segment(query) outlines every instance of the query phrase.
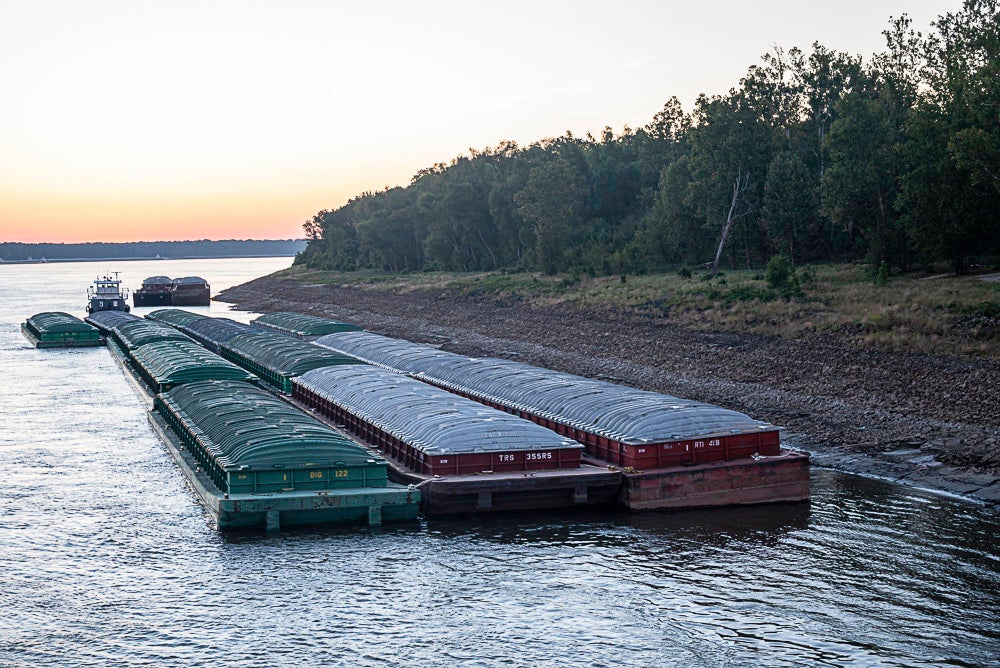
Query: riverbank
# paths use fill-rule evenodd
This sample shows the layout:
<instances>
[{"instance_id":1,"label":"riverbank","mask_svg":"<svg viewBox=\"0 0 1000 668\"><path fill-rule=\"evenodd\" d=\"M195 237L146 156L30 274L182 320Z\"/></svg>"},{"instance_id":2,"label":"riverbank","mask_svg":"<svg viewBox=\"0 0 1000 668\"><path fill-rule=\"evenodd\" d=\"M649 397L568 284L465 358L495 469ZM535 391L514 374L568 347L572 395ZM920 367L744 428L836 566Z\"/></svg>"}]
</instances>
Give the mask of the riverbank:
<instances>
[{"instance_id":1,"label":"riverbank","mask_svg":"<svg viewBox=\"0 0 1000 668\"><path fill-rule=\"evenodd\" d=\"M994 357L865 348L840 333L797 328L791 337L748 331L712 331L644 309L621 308L591 302L519 299L490 292L433 286L405 287L389 282L311 282L289 277L293 272L264 277L225 291L217 297L241 309L261 312L287 310L352 321L378 333L434 344L458 353L509 358L572 373L605 379L733 408L787 428L786 442L812 453L814 464L967 496L993 504L1000 502L1000 397L1000 362Z\"/></svg>"}]
</instances>

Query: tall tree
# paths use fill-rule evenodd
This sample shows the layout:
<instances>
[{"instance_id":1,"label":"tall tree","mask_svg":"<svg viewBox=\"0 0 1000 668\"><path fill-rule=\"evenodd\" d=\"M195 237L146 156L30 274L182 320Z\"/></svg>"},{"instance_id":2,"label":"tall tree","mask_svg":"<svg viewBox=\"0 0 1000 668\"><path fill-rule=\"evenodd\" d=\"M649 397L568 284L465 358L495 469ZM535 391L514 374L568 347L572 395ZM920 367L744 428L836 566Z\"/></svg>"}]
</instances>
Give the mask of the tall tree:
<instances>
[{"instance_id":1,"label":"tall tree","mask_svg":"<svg viewBox=\"0 0 1000 668\"><path fill-rule=\"evenodd\" d=\"M824 175L823 210L840 227L829 229L832 252L851 252L858 248L867 252L869 259L876 267L884 263L906 267L910 264L912 252L907 229L896 208L904 166L901 153L907 119L915 100L919 81L921 35L912 29L910 19L904 15L892 21L889 29L884 32L888 50L876 57L855 86L835 106L836 117L831 126L828 145L832 163Z\"/></svg>"},{"instance_id":2,"label":"tall tree","mask_svg":"<svg viewBox=\"0 0 1000 668\"><path fill-rule=\"evenodd\" d=\"M926 253L946 258L957 273L965 273L969 256L1000 248L1000 227L995 213L1000 205L1000 188L996 185L1000 171L1000 64L1000 15L996 0L966 0L960 11L943 15L932 26L936 29L925 42L925 68L926 86L911 117L906 148L910 169L903 180L901 202Z\"/></svg>"},{"instance_id":3,"label":"tall tree","mask_svg":"<svg viewBox=\"0 0 1000 668\"><path fill-rule=\"evenodd\" d=\"M815 218L816 208L814 197L815 190L806 166L795 154L786 151L776 154L768 168L761 215L767 234L772 253L785 252L794 264L800 256L800 246L809 234L808 223Z\"/></svg>"},{"instance_id":4,"label":"tall tree","mask_svg":"<svg viewBox=\"0 0 1000 668\"><path fill-rule=\"evenodd\" d=\"M514 196L522 216L528 221L534 224L536 241L535 249L537 268L547 273L556 273L564 266L567 251L575 246L582 221L588 192L585 179L570 163L560 157L531 169L525 187Z\"/></svg>"},{"instance_id":5,"label":"tall tree","mask_svg":"<svg viewBox=\"0 0 1000 668\"><path fill-rule=\"evenodd\" d=\"M709 98L702 96L698 99L694 116L696 124L689 133L691 183L688 197L708 228L717 230L719 241L712 265L712 274L716 273L729 237L738 222L743 226L743 253L748 266L751 261L751 254L758 250L760 240L753 235L752 217L756 212L770 159L771 131L760 115L738 91L731 91L729 96Z\"/></svg>"}]
</instances>

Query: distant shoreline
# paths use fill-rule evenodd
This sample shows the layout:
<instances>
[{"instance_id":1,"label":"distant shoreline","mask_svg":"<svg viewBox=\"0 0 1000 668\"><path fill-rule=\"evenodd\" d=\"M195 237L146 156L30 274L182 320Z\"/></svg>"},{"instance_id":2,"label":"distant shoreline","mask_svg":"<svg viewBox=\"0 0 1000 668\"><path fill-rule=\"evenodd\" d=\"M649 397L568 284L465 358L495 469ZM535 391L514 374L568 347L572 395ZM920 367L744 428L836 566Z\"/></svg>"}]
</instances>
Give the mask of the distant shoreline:
<instances>
[{"instance_id":1,"label":"distant shoreline","mask_svg":"<svg viewBox=\"0 0 1000 668\"><path fill-rule=\"evenodd\" d=\"M155 261L217 259L246 259L276 257L295 257L295 254L283 254L230 255L198 255L167 257L153 257L149 256L90 258L65 258L18 260L6 260L0 259L0 265L31 264L43 264L77 262L108 262Z\"/></svg>"}]
</instances>

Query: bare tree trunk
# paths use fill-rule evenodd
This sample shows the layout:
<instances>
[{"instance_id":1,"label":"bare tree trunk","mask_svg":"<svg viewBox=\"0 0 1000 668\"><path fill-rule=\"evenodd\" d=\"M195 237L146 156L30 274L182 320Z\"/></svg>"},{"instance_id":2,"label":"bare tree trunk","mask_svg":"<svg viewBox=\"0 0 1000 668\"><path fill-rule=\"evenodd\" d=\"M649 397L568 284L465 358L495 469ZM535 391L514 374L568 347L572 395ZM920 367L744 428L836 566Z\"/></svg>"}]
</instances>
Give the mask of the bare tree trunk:
<instances>
[{"instance_id":1,"label":"bare tree trunk","mask_svg":"<svg viewBox=\"0 0 1000 668\"><path fill-rule=\"evenodd\" d=\"M476 229L478 237L489 254L493 263L493 267L495 268L499 267L497 257L493 250L490 246L486 241L483 235L481 230L477 227Z\"/></svg>"},{"instance_id":2,"label":"bare tree trunk","mask_svg":"<svg viewBox=\"0 0 1000 668\"><path fill-rule=\"evenodd\" d=\"M733 192L731 202L722 234L712 267L710 276L714 277L718 271L718 267L725 245L727 239L733 224L738 216L736 214L737 205L739 201L740 195L746 188L748 183L748 178L742 178L739 171L733 185Z\"/></svg>"}]
</instances>

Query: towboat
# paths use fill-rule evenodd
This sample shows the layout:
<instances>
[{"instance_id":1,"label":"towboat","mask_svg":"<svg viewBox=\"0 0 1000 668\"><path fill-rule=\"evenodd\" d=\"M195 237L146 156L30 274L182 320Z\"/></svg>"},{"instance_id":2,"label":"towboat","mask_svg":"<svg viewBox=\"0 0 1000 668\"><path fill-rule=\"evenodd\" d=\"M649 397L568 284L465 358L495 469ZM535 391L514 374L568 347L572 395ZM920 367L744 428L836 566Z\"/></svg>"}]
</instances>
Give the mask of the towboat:
<instances>
[{"instance_id":1,"label":"towboat","mask_svg":"<svg viewBox=\"0 0 1000 668\"><path fill-rule=\"evenodd\" d=\"M130 310L127 294L121 289L121 282L116 271L114 277L107 275L95 279L93 285L88 288L88 302L86 310L90 313L109 310L126 312Z\"/></svg>"}]
</instances>

